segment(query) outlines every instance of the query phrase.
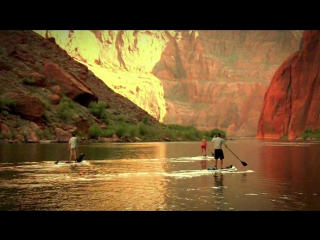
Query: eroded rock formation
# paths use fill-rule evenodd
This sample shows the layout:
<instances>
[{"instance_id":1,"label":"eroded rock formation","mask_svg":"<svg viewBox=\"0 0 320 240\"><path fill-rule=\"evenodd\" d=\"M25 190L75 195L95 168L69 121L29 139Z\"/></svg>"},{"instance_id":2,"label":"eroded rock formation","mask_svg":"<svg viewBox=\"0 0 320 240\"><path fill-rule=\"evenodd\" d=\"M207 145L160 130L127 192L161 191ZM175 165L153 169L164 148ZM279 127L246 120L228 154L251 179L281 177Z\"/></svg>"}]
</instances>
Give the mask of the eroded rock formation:
<instances>
[{"instance_id":1,"label":"eroded rock formation","mask_svg":"<svg viewBox=\"0 0 320 240\"><path fill-rule=\"evenodd\" d=\"M93 101L97 102L98 98L91 90L89 86L83 81L78 78L70 73L59 67L57 64L48 61L44 63L43 69L43 73L47 79L51 79L57 82L63 93L68 97L82 105L87 106Z\"/></svg>"},{"instance_id":2,"label":"eroded rock formation","mask_svg":"<svg viewBox=\"0 0 320 240\"><path fill-rule=\"evenodd\" d=\"M6 94L8 98L12 100L15 103L12 109L15 113L20 115L22 118L30 120L34 120L36 121L40 119L43 115L45 111L44 105L43 104L40 99L36 96L29 95L25 93L21 90L19 89L15 89L15 90Z\"/></svg>"}]
</instances>

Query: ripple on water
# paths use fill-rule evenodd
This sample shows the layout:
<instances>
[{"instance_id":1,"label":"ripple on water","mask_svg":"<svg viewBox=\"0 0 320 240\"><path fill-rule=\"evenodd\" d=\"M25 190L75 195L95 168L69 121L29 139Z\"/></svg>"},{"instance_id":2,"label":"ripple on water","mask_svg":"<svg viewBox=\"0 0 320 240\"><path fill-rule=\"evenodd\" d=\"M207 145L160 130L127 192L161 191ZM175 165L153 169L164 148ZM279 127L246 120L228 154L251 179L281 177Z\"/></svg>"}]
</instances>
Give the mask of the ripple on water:
<instances>
[{"instance_id":1,"label":"ripple on water","mask_svg":"<svg viewBox=\"0 0 320 240\"><path fill-rule=\"evenodd\" d=\"M147 210L163 211L190 210L232 211L240 209L295 210L303 210L306 206L306 202L311 201L310 196L305 192L298 189L290 193L276 192L272 189L281 189L285 182L259 173L260 179L249 177L257 169L241 171L220 173L223 178L223 186L216 186L211 172L204 169L199 169L199 160L182 158L163 158L160 159L93 160L81 165L64 164L56 165L51 161L40 162L30 162L22 164L0 164L0 171L3 176L0 180L0 206L2 210L10 205L12 210L91 210L95 211L106 210L142 211ZM258 184L261 188L253 188L254 184ZM311 196L317 197L317 192L313 192Z\"/></svg>"}]
</instances>

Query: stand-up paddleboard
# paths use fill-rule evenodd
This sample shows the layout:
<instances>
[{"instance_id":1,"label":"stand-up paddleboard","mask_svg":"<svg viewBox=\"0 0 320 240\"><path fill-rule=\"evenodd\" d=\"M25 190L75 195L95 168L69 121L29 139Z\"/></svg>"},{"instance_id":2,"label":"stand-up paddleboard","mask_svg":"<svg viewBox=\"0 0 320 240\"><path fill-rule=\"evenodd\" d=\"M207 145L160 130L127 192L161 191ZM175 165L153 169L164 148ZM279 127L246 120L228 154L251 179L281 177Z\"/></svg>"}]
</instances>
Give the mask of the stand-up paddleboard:
<instances>
[{"instance_id":1,"label":"stand-up paddleboard","mask_svg":"<svg viewBox=\"0 0 320 240\"><path fill-rule=\"evenodd\" d=\"M81 153L78 157L76 161L59 161L59 160L54 163L55 164L59 165L64 164L78 164L83 162L83 159L85 155L84 153Z\"/></svg>"},{"instance_id":2,"label":"stand-up paddleboard","mask_svg":"<svg viewBox=\"0 0 320 240\"><path fill-rule=\"evenodd\" d=\"M77 162L73 161L72 162L68 161L57 161L53 164L58 165L66 165L64 166L69 165L86 165L90 163L86 161Z\"/></svg>"},{"instance_id":3,"label":"stand-up paddleboard","mask_svg":"<svg viewBox=\"0 0 320 240\"><path fill-rule=\"evenodd\" d=\"M206 169L210 171L215 171L228 172L232 172L237 170L237 168L235 166L231 165L229 166L228 166L224 168L221 168L223 169L212 167Z\"/></svg>"}]
</instances>

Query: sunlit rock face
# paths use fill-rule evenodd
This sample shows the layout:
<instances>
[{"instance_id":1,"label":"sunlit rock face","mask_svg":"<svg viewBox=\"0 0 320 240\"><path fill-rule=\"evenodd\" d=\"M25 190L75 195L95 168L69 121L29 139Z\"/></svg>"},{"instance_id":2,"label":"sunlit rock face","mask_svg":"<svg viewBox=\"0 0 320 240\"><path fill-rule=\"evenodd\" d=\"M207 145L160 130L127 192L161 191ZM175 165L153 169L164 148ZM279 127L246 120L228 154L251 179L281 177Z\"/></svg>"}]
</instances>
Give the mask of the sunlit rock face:
<instances>
[{"instance_id":1,"label":"sunlit rock face","mask_svg":"<svg viewBox=\"0 0 320 240\"><path fill-rule=\"evenodd\" d=\"M291 55L278 69L275 73L267 90L265 96L262 110L258 124L258 133L257 138L272 138L277 139L286 136L290 139L294 139L307 129L320 129L320 78L319 74L320 64L320 31L316 30L307 30L303 33L300 50Z\"/></svg>"},{"instance_id":2,"label":"sunlit rock face","mask_svg":"<svg viewBox=\"0 0 320 240\"><path fill-rule=\"evenodd\" d=\"M111 89L127 98L146 111L157 119L162 122L166 112L163 86L161 81L151 73L153 67L160 58L166 41L162 36L163 33L156 31L91 31L87 30L73 31L61 30L59 31L34 31L45 37L54 37L57 44L67 51L74 59L87 65L90 70L98 77L104 81Z\"/></svg>"},{"instance_id":3,"label":"sunlit rock face","mask_svg":"<svg viewBox=\"0 0 320 240\"><path fill-rule=\"evenodd\" d=\"M151 31L145 30L78 30L45 30L36 32L45 37L54 37L57 43L75 59L85 64L114 91L126 97L160 121L166 124L192 125L201 129L220 128L226 130L228 135L247 136L255 136L257 132L257 125L263 101L264 94L275 71L285 59L298 49L302 31L269 31L264 30L260 31L186 30L182 31L172 30Z\"/></svg>"}]
</instances>

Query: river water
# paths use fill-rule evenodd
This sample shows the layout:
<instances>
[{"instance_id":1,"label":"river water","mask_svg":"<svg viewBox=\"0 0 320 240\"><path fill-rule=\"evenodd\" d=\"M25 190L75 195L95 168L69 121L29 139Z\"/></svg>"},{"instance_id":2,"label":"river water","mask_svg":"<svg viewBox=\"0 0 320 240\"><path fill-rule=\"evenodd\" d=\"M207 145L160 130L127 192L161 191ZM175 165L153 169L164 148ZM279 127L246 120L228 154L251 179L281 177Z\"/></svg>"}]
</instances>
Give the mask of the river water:
<instances>
[{"instance_id":1,"label":"river water","mask_svg":"<svg viewBox=\"0 0 320 240\"><path fill-rule=\"evenodd\" d=\"M35 144L0 144L0 210L5 211L31 210L40 211L106 211L110 210L125 211L171 211L175 210L184 211L305 211L320 210L320 159L320 142L316 141L258 140L249 138L226 141L230 150L224 148L225 157L224 166L233 165L238 169L233 172L208 172L207 167L213 167L214 162L210 160L202 160L200 142L165 142L143 143L96 143L80 144L79 153L85 153L84 161L79 164L64 164L69 157L66 143ZM213 143L209 142L207 155L211 155ZM54 164L58 159L61 164ZM247 163L247 167L241 163Z\"/></svg>"}]
</instances>

